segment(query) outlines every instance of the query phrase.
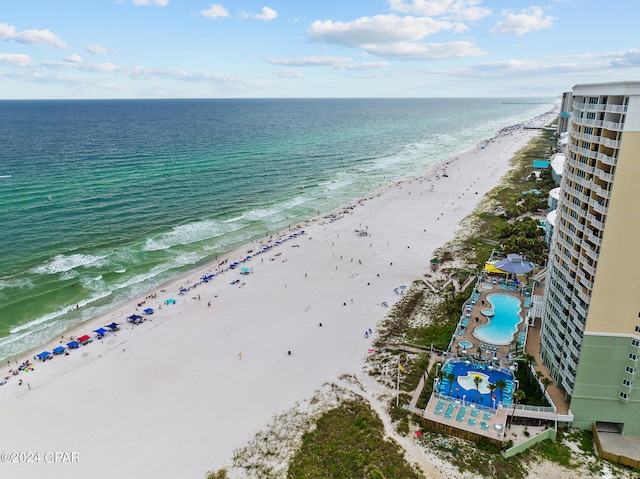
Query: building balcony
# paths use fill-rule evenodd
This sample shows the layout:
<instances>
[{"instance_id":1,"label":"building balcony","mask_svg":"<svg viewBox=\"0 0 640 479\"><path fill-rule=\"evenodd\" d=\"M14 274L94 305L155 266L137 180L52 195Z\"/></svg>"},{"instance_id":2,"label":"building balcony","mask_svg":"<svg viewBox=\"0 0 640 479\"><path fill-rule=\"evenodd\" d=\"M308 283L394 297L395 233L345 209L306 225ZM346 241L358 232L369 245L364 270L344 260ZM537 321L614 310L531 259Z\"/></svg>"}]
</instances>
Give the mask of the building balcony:
<instances>
[{"instance_id":1,"label":"building balcony","mask_svg":"<svg viewBox=\"0 0 640 479\"><path fill-rule=\"evenodd\" d=\"M600 220L594 215L590 213L589 212L586 216L588 221L592 224L591 225L601 230L605 229L604 228L604 223Z\"/></svg>"},{"instance_id":2,"label":"building balcony","mask_svg":"<svg viewBox=\"0 0 640 479\"><path fill-rule=\"evenodd\" d=\"M597 155L597 159L606 165L615 166L617 163L617 158L603 154L604 153L598 153Z\"/></svg>"},{"instance_id":3,"label":"building balcony","mask_svg":"<svg viewBox=\"0 0 640 479\"><path fill-rule=\"evenodd\" d=\"M597 201L593 199L590 201L590 205L593 209L595 211L598 213L603 214L603 215L607 213L607 207L601 204Z\"/></svg>"},{"instance_id":4,"label":"building balcony","mask_svg":"<svg viewBox=\"0 0 640 479\"><path fill-rule=\"evenodd\" d=\"M583 332L586 325L580 320L580 317L585 318L586 322L586 312L582 315L576 314L579 308L584 311L584 309L578 305L574 304L572 306L573 311L573 315L571 319L572 324L574 328L578 331ZM579 343L582 344L582 337L579 337Z\"/></svg>"},{"instance_id":5,"label":"building balcony","mask_svg":"<svg viewBox=\"0 0 640 479\"><path fill-rule=\"evenodd\" d=\"M573 115L572 113L572 117L571 119L574 124L578 124L586 126L598 127L602 127L603 125L603 121L601 120L593 119L581 118L577 116L579 115Z\"/></svg>"},{"instance_id":6,"label":"building balcony","mask_svg":"<svg viewBox=\"0 0 640 479\"><path fill-rule=\"evenodd\" d=\"M571 355L570 355L565 358L564 359L570 367L571 367L575 370L577 370L577 363L572 359Z\"/></svg>"},{"instance_id":7,"label":"building balcony","mask_svg":"<svg viewBox=\"0 0 640 479\"><path fill-rule=\"evenodd\" d=\"M610 148L617 149L619 149L621 144L621 140L615 140L603 137L601 142L600 143Z\"/></svg>"},{"instance_id":8,"label":"building balcony","mask_svg":"<svg viewBox=\"0 0 640 479\"><path fill-rule=\"evenodd\" d=\"M583 246L582 251L582 256L590 258L592 260L597 262L599 259L599 253L598 253L587 246Z\"/></svg>"},{"instance_id":9,"label":"building balcony","mask_svg":"<svg viewBox=\"0 0 640 479\"><path fill-rule=\"evenodd\" d=\"M597 151L590 150L586 148L580 147L572 143L569 143L569 150L574 153L578 155L581 155L589 158L596 159L597 159Z\"/></svg>"},{"instance_id":10,"label":"building balcony","mask_svg":"<svg viewBox=\"0 0 640 479\"><path fill-rule=\"evenodd\" d=\"M590 301L590 296L581 289L583 288L576 288L574 291L574 295L581 299L583 301L588 304Z\"/></svg>"},{"instance_id":11,"label":"building balcony","mask_svg":"<svg viewBox=\"0 0 640 479\"><path fill-rule=\"evenodd\" d=\"M593 111L617 113L624 113L628 110L626 105L607 104L573 103L572 108L578 110L589 111Z\"/></svg>"},{"instance_id":12,"label":"building balcony","mask_svg":"<svg viewBox=\"0 0 640 479\"><path fill-rule=\"evenodd\" d=\"M617 123L615 122L608 121L604 121L602 127L608 130L615 131L619 131L617 132L623 131L624 127L624 123L622 122Z\"/></svg>"},{"instance_id":13,"label":"building balcony","mask_svg":"<svg viewBox=\"0 0 640 479\"><path fill-rule=\"evenodd\" d=\"M611 192L602 188L598 186L595 186L594 190L598 196L599 196L606 199L610 199L611 195Z\"/></svg>"},{"instance_id":14,"label":"building balcony","mask_svg":"<svg viewBox=\"0 0 640 479\"><path fill-rule=\"evenodd\" d=\"M602 242L602 239L596 236L591 230L587 229L585 231L585 239L590 242L597 246L601 246Z\"/></svg>"},{"instance_id":15,"label":"building balcony","mask_svg":"<svg viewBox=\"0 0 640 479\"><path fill-rule=\"evenodd\" d=\"M596 176L600 179L609 183L613 182L614 178L614 175L610 173L607 173L601 170L597 170L596 172Z\"/></svg>"},{"instance_id":16,"label":"building balcony","mask_svg":"<svg viewBox=\"0 0 640 479\"><path fill-rule=\"evenodd\" d=\"M596 274L596 268L593 267L586 263L582 263L580 266L583 270L593 276Z\"/></svg>"},{"instance_id":17,"label":"building balcony","mask_svg":"<svg viewBox=\"0 0 640 479\"><path fill-rule=\"evenodd\" d=\"M571 340L569 340L565 342L567 348L574 356L579 358L580 357L580 353L579 349L577 349Z\"/></svg>"}]
</instances>

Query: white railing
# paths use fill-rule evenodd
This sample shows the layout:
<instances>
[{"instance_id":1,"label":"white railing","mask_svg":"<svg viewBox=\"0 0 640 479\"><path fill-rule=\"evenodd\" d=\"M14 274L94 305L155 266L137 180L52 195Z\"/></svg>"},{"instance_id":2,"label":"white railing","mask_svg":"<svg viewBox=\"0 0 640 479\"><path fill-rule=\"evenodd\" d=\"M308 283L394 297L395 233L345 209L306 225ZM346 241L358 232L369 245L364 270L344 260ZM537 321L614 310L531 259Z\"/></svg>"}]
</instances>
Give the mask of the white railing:
<instances>
[{"instance_id":1,"label":"white railing","mask_svg":"<svg viewBox=\"0 0 640 479\"><path fill-rule=\"evenodd\" d=\"M598 153L597 155L597 159L603 163L607 165L614 166L617 164L617 158L603 154L604 153Z\"/></svg>"},{"instance_id":2,"label":"white railing","mask_svg":"<svg viewBox=\"0 0 640 479\"><path fill-rule=\"evenodd\" d=\"M576 116L572 116L572 121L575 123L581 124L582 125L598 127L602 127L603 121L601 120L594 119L580 118Z\"/></svg>"},{"instance_id":3,"label":"white railing","mask_svg":"<svg viewBox=\"0 0 640 479\"><path fill-rule=\"evenodd\" d=\"M624 123L621 122L619 123L614 122L610 121L604 121L603 124L603 128L616 131L622 131L624 128Z\"/></svg>"},{"instance_id":4,"label":"white railing","mask_svg":"<svg viewBox=\"0 0 640 479\"><path fill-rule=\"evenodd\" d=\"M615 149L619 149L621 144L621 140L614 140L606 138L602 138L601 144L603 144L608 147Z\"/></svg>"}]
</instances>

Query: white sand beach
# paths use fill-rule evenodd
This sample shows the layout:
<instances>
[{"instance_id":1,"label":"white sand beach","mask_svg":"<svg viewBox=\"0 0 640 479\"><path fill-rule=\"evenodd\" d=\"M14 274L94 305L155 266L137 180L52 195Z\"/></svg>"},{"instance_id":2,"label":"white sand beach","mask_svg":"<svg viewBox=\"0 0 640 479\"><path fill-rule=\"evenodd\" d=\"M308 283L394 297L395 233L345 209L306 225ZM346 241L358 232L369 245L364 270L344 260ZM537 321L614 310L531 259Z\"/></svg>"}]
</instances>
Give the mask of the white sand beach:
<instances>
[{"instance_id":1,"label":"white sand beach","mask_svg":"<svg viewBox=\"0 0 640 479\"><path fill-rule=\"evenodd\" d=\"M1 428L0 452L39 453L40 462L20 463L30 457L13 457L17 462L0 464L0 477L33 478L205 477L206 471L232 466L233 451L247 443L275 415L312 396L315 389L345 373L359 375L373 339L364 335L390 311L380 303L392 305L400 298L393 289L408 285L427 271L433 251L454 236L456 226L500 180L509 167L509 159L538 132L517 129L479 148L447 161L420 178L409 179L390 186L334 213L337 219L317 218L285 234L305 232L256 256L257 243L229 255L229 263L242 259L253 249L253 258L240 265L253 271L245 276L237 269L223 273L179 296L179 287L192 285L216 266L201 270L152 292L158 295L141 306L157 309L145 322L135 326L125 320L144 298L136 298L118 310L85 323L39 350L49 349L78 336L115 321L122 323L121 330L46 362L33 361L36 370L11 377L0 389ZM157 305L168 298L176 299L176 305ZM67 457L45 456L54 452L69 453ZM4 377L16 364L3 367ZM354 230L365 230L369 235L360 237Z\"/></svg>"}]
</instances>

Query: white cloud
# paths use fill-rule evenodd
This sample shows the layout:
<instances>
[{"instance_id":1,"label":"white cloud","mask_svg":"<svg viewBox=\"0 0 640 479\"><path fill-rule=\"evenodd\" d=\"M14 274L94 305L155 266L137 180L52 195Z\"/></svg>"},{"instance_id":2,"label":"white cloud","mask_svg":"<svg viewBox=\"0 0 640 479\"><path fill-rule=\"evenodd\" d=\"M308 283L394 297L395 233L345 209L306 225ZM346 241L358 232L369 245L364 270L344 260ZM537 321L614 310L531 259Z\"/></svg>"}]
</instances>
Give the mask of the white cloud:
<instances>
[{"instance_id":1,"label":"white cloud","mask_svg":"<svg viewBox=\"0 0 640 479\"><path fill-rule=\"evenodd\" d=\"M72 54L64 58L64 61L71 63L75 63L79 64L83 62L83 58L76 54Z\"/></svg>"},{"instance_id":2,"label":"white cloud","mask_svg":"<svg viewBox=\"0 0 640 479\"><path fill-rule=\"evenodd\" d=\"M15 67L22 68L27 68L33 66L33 62L30 56L23 54L0 54L0 64L7 64Z\"/></svg>"},{"instance_id":3,"label":"white cloud","mask_svg":"<svg viewBox=\"0 0 640 479\"><path fill-rule=\"evenodd\" d=\"M90 44L85 47L85 51L92 54L99 55L110 54L115 53L111 51L111 50L104 46L96 44Z\"/></svg>"},{"instance_id":4,"label":"white cloud","mask_svg":"<svg viewBox=\"0 0 640 479\"><path fill-rule=\"evenodd\" d=\"M420 43L419 41L430 35L449 30L456 33L467 28L460 23L439 21L426 17L400 16L393 14L370 17L365 17L349 22L317 21L311 24L307 32L312 40L336 44L343 46L364 49L368 54L388 58L411 60L427 60L470 57L484 55L483 51L473 43L465 41L444 43Z\"/></svg>"},{"instance_id":5,"label":"white cloud","mask_svg":"<svg viewBox=\"0 0 640 479\"><path fill-rule=\"evenodd\" d=\"M222 5L218 4L211 4L208 9L200 11L200 14L205 17L214 19L221 17L228 17L229 13Z\"/></svg>"},{"instance_id":6,"label":"white cloud","mask_svg":"<svg viewBox=\"0 0 640 479\"><path fill-rule=\"evenodd\" d=\"M491 15L491 10L481 6L483 0L387 0L391 10L396 12L413 14L413 15L449 18L466 21L475 21L485 17Z\"/></svg>"},{"instance_id":7,"label":"white cloud","mask_svg":"<svg viewBox=\"0 0 640 479\"><path fill-rule=\"evenodd\" d=\"M276 65L305 67L312 66L334 66L353 61L349 58L341 57L317 56L309 56L311 57L293 58L267 58L266 61L271 64Z\"/></svg>"},{"instance_id":8,"label":"white cloud","mask_svg":"<svg viewBox=\"0 0 640 479\"><path fill-rule=\"evenodd\" d=\"M367 70L384 68L390 65L386 62L354 62L351 58L343 57L319 56L309 56L311 57L289 58L267 58L266 60L269 64L296 67L331 67L340 70Z\"/></svg>"},{"instance_id":9,"label":"white cloud","mask_svg":"<svg viewBox=\"0 0 640 479\"><path fill-rule=\"evenodd\" d=\"M254 15L251 17L253 18L265 21L269 21L273 20L278 17L278 13L273 9L266 6L262 8L262 13Z\"/></svg>"},{"instance_id":10,"label":"white cloud","mask_svg":"<svg viewBox=\"0 0 640 479\"><path fill-rule=\"evenodd\" d=\"M277 72L276 73L277 76L281 78L303 78L304 76L302 73L295 69L289 69L285 70L281 70Z\"/></svg>"},{"instance_id":11,"label":"white cloud","mask_svg":"<svg viewBox=\"0 0 640 479\"><path fill-rule=\"evenodd\" d=\"M418 43L400 42L389 45L383 45L371 46L366 50L372 54L384 57L415 61L433 60L474 57L485 55L485 53L472 42L461 41L457 42L441 43Z\"/></svg>"},{"instance_id":12,"label":"white cloud","mask_svg":"<svg viewBox=\"0 0 640 479\"><path fill-rule=\"evenodd\" d=\"M537 6L533 6L517 13L512 10L503 10L501 14L503 19L498 22L490 31L495 34L504 33L512 33L518 35L522 35L529 32L534 31L551 28L555 18L550 16L545 16L542 8Z\"/></svg>"},{"instance_id":13,"label":"white cloud","mask_svg":"<svg viewBox=\"0 0 640 479\"><path fill-rule=\"evenodd\" d=\"M132 0L132 4L135 6L159 6L163 7L169 4L169 0Z\"/></svg>"},{"instance_id":14,"label":"white cloud","mask_svg":"<svg viewBox=\"0 0 640 479\"><path fill-rule=\"evenodd\" d=\"M427 17L399 16L393 14L389 15L380 15L372 17L363 17L350 22L316 21L311 24L307 31L309 37L313 40L337 44L350 47L361 47L365 45L386 44L402 41L415 41L444 30L452 30L456 26L452 23L435 20Z\"/></svg>"},{"instance_id":15,"label":"white cloud","mask_svg":"<svg viewBox=\"0 0 640 479\"><path fill-rule=\"evenodd\" d=\"M49 29L41 30L25 30L17 32L14 27L5 23L0 23L0 40L13 40L19 43L34 45L38 45L51 46L63 49L68 48L67 44L63 42L59 36L54 34Z\"/></svg>"}]
</instances>

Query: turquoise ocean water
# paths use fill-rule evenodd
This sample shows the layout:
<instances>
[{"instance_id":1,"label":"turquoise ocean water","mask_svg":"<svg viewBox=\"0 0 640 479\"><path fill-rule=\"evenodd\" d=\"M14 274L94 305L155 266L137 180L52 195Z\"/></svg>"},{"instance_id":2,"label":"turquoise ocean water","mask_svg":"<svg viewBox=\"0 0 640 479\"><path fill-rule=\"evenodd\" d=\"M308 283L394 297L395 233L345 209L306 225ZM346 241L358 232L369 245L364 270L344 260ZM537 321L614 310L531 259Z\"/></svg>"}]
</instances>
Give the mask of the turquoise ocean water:
<instances>
[{"instance_id":1,"label":"turquoise ocean water","mask_svg":"<svg viewBox=\"0 0 640 479\"><path fill-rule=\"evenodd\" d=\"M551 109L554 99L313 99L269 100L0 101L0 358L12 357L51 338L71 326L96 315L167 280L214 259L236 247L336 207L398 179L421 174L438 161L474 147L476 142L492 136L501 128L524 121Z\"/></svg>"}]
</instances>

